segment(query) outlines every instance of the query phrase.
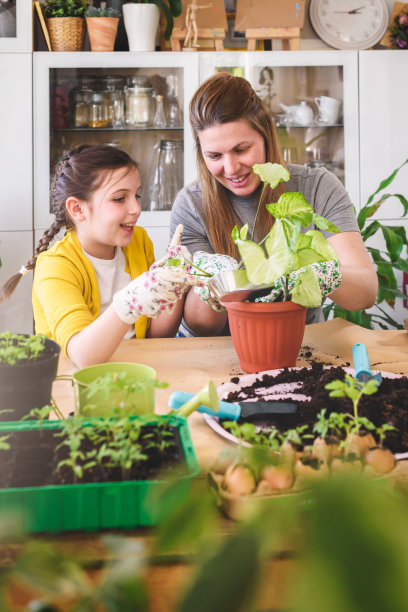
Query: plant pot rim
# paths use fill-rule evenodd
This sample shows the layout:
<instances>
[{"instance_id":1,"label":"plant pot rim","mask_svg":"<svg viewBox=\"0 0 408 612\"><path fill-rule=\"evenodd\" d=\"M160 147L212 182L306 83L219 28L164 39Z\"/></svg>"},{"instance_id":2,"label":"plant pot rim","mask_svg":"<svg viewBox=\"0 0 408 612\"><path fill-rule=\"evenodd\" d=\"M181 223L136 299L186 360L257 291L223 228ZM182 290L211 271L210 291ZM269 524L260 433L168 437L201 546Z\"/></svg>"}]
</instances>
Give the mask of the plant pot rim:
<instances>
[{"instance_id":1,"label":"plant pot rim","mask_svg":"<svg viewBox=\"0 0 408 612\"><path fill-rule=\"evenodd\" d=\"M273 311L280 312L294 310L306 310L306 307L295 303L291 301L279 302L230 302L221 300L220 303L228 310L260 313Z\"/></svg>"}]
</instances>

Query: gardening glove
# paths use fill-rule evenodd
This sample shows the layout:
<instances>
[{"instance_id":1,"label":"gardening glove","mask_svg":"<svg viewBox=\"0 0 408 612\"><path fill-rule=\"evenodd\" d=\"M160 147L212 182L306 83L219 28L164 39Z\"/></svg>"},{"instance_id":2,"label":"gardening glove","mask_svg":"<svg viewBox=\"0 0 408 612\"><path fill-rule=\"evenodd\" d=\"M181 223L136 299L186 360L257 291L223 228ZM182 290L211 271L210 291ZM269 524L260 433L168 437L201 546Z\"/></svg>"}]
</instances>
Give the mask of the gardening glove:
<instances>
[{"instance_id":1,"label":"gardening glove","mask_svg":"<svg viewBox=\"0 0 408 612\"><path fill-rule=\"evenodd\" d=\"M234 270L238 268L238 262L233 258L227 255L217 254L210 254L203 251L197 251L193 257L193 264L213 276L228 270ZM211 292L207 284L211 277L201 277L204 282L203 286L195 286L194 291L200 296L203 301L212 307L215 311L222 311L224 308ZM199 275L200 271L193 267L190 273Z\"/></svg>"},{"instance_id":2,"label":"gardening glove","mask_svg":"<svg viewBox=\"0 0 408 612\"><path fill-rule=\"evenodd\" d=\"M182 266L186 272L190 272L191 268L190 264L192 257L186 246L181 246L181 239L183 231L183 225L179 223L167 248L164 256L153 264L150 269L152 270L158 267L168 264L169 260L179 260L177 266Z\"/></svg>"},{"instance_id":3,"label":"gardening glove","mask_svg":"<svg viewBox=\"0 0 408 612\"><path fill-rule=\"evenodd\" d=\"M129 324L133 323L142 315L156 319L163 311L171 312L177 300L193 286L203 286L203 281L197 277L189 274L184 269L177 267L166 266L148 270L132 281L123 289L116 292L113 298L113 304L116 312L121 320Z\"/></svg>"},{"instance_id":4,"label":"gardening glove","mask_svg":"<svg viewBox=\"0 0 408 612\"><path fill-rule=\"evenodd\" d=\"M311 264L318 281L322 295L322 300L340 286L342 280L340 266L339 262L336 260L329 260L331 261L319 262ZM275 282L273 290L266 296L258 298L254 301L259 302L274 302L283 296L283 292L281 278ZM288 285L289 291L290 293L299 275L303 268L291 273L289 276L289 281Z\"/></svg>"}]
</instances>

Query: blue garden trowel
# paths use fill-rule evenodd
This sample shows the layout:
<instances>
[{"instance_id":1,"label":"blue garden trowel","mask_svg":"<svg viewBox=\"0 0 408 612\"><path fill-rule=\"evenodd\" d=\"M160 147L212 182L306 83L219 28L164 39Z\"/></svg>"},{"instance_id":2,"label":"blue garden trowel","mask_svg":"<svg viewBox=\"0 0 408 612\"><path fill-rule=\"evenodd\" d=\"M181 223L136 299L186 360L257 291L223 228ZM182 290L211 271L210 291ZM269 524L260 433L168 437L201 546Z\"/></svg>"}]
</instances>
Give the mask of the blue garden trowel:
<instances>
[{"instance_id":1,"label":"blue garden trowel","mask_svg":"<svg viewBox=\"0 0 408 612\"><path fill-rule=\"evenodd\" d=\"M355 343L352 348L353 362L355 370L355 378L364 383L368 382L369 380L373 380L377 381L378 385L381 383L381 373L379 372L373 375L370 369L369 359L367 350L366 346L362 343Z\"/></svg>"}]
</instances>

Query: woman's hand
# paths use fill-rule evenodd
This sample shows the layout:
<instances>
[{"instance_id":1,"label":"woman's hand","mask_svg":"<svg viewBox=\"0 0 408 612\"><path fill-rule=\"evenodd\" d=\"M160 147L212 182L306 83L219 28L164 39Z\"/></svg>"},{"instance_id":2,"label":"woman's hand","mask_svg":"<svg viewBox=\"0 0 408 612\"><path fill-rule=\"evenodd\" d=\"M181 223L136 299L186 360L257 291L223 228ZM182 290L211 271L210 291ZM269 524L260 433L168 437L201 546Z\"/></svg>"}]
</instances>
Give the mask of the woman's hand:
<instances>
[{"instance_id":1,"label":"woman's hand","mask_svg":"<svg viewBox=\"0 0 408 612\"><path fill-rule=\"evenodd\" d=\"M217 254L210 254L203 251L197 251L193 257L193 264L205 272L209 273L211 276L208 277L202 276L203 284L202 286L195 286L194 290L206 304L210 305L214 310L219 311L224 309L216 298L211 292L207 284L211 277L228 270L234 270L238 268L238 262L233 258L227 255ZM193 267L190 273L199 275L200 271Z\"/></svg>"},{"instance_id":2,"label":"woman's hand","mask_svg":"<svg viewBox=\"0 0 408 612\"><path fill-rule=\"evenodd\" d=\"M318 281L322 296L322 300L327 296L334 292L341 284L342 278L340 266L338 260L331 260L329 261L310 264ZM280 278L275 284L271 293L266 296L258 298L254 301L259 302L273 302L279 299L283 294L283 290ZM289 275L288 290L290 294L297 280L299 275L304 268L302 268Z\"/></svg>"},{"instance_id":3,"label":"woman's hand","mask_svg":"<svg viewBox=\"0 0 408 612\"><path fill-rule=\"evenodd\" d=\"M121 320L128 324L132 324L142 315L156 319L163 311L171 312L177 300L193 286L203 286L203 281L196 276L191 275L181 268L169 266L156 267L152 268L135 279L123 289L115 293L113 300L114 309Z\"/></svg>"}]
</instances>

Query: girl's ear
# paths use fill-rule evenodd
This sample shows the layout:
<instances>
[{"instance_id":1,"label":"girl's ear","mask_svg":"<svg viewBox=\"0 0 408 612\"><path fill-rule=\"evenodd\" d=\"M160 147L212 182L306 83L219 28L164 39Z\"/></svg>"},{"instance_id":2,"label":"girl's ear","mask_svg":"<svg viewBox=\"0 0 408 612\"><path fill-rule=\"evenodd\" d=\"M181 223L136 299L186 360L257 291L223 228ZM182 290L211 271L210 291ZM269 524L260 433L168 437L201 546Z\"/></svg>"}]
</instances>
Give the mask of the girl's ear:
<instances>
[{"instance_id":1,"label":"girl's ear","mask_svg":"<svg viewBox=\"0 0 408 612\"><path fill-rule=\"evenodd\" d=\"M66 200L66 208L68 213L72 220L79 223L85 220L86 216L85 203L81 200L74 197L71 197Z\"/></svg>"}]
</instances>

